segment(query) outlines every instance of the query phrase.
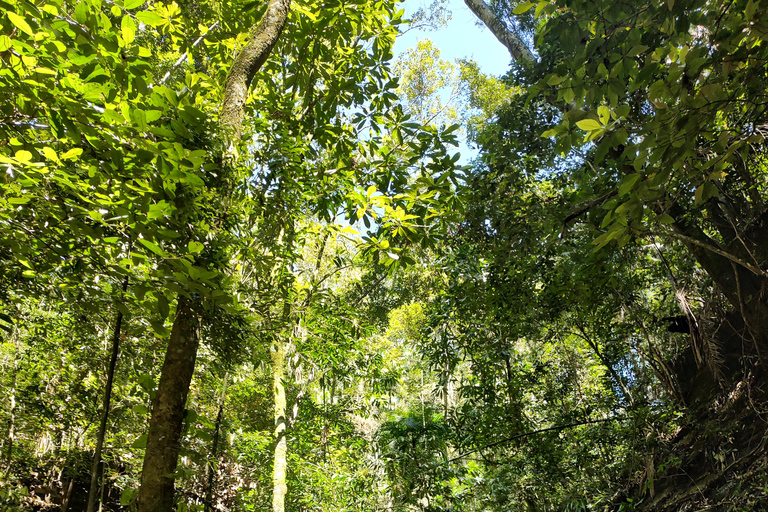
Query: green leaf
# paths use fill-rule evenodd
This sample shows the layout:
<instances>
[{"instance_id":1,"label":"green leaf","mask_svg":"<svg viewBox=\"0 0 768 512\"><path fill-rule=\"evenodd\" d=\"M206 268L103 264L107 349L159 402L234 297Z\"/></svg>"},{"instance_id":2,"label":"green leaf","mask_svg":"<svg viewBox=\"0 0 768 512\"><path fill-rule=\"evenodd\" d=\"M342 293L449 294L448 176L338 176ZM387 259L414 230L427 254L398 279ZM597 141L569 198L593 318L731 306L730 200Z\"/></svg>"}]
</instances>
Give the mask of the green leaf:
<instances>
[{"instance_id":1,"label":"green leaf","mask_svg":"<svg viewBox=\"0 0 768 512\"><path fill-rule=\"evenodd\" d=\"M147 434L143 434L133 442L131 446L133 448L139 449L146 448L147 440Z\"/></svg>"},{"instance_id":2,"label":"green leaf","mask_svg":"<svg viewBox=\"0 0 768 512\"><path fill-rule=\"evenodd\" d=\"M18 29L27 34L34 37L34 32L31 27L26 21L26 20L17 14L11 11L6 12L8 18Z\"/></svg>"},{"instance_id":3,"label":"green leaf","mask_svg":"<svg viewBox=\"0 0 768 512\"><path fill-rule=\"evenodd\" d=\"M74 160L78 157L83 154L83 149L79 148L72 148L60 156L60 159L65 160Z\"/></svg>"},{"instance_id":4,"label":"green leaf","mask_svg":"<svg viewBox=\"0 0 768 512\"><path fill-rule=\"evenodd\" d=\"M582 119L584 120L577 121L576 124L579 128L586 131L590 131L602 129L603 125L596 120L592 119Z\"/></svg>"},{"instance_id":5,"label":"green leaf","mask_svg":"<svg viewBox=\"0 0 768 512\"><path fill-rule=\"evenodd\" d=\"M121 492L120 502L121 506L129 506L135 499L138 495L138 490L128 487ZM145 444L146 446L146 439Z\"/></svg>"},{"instance_id":6,"label":"green leaf","mask_svg":"<svg viewBox=\"0 0 768 512\"><path fill-rule=\"evenodd\" d=\"M144 415L148 414L149 410L147 406L142 404L138 404L140 405L137 405L132 408L133 412L139 415Z\"/></svg>"},{"instance_id":7,"label":"green leaf","mask_svg":"<svg viewBox=\"0 0 768 512\"><path fill-rule=\"evenodd\" d=\"M141 374L137 379L138 384L146 391L149 392L153 391L155 389L155 385L154 380L150 376L146 374Z\"/></svg>"},{"instance_id":8,"label":"green leaf","mask_svg":"<svg viewBox=\"0 0 768 512\"><path fill-rule=\"evenodd\" d=\"M627 194L634 186L640 178L640 174L636 173L628 175L624 177L618 191L619 196Z\"/></svg>"},{"instance_id":9,"label":"green leaf","mask_svg":"<svg viewBox=\"0 0 768 512\"><path fill-rule=\"evenodd\" d=\"M201 252L204 248L204 245L201 243L193 241L190 241L188 245L188 252L194 254Z\"/></svg>"},{"instance_id":10,"label":"green leaf","mask_svg":"<svg viewBox=\"0 0 768 512\"><path fill-rule=\"evenodd\" d=\"M157 302L157 307L160 317L164 319L168 317L170 310L169 304L167 299L164 294L157 294L158 301Z\"/></svg>"},{"instance_id":11,"label":"green leaf","mask_svg":"<svg viewBox=\"0 0 768 512\"><path fill-rule=\"evenodd\" d=\"M135 23L130 15L126 15L122 17L121 26L121 30L122 36L126 44L132 43L135 39L136 27Z\"/></svg>"},{"instance_id":12,"label":"green leaf","mask_svg":"<svg viewBox=\"0 0 768 512\"><path fill-rule=\"evenodd\" d=\"M126 0L124 4L124 8L128 10L132 10L137 8L141 6L145 3L146 0Z\"/></svg>"},{"instance_id":13,"label":"green leaf","mask_svg":"<svg viewBox=\"0 0 768 512\"><path fill-rule=\"evenodd\" d=\"M157 14L153 12L149 11L141 11L136 14L136 18L147 25L152 26L159 26L165 24L166 20Z\"/></svg>"},{"instance_id":14,"label":"green leaf","mask_svg":"<svg viewBox=\"0 0 768 512\"><path fill-rule=\"evenodd\" d=\"M515 7L514 11L513 9L513 14L522 14L526 12L533 7L534 7L535 3L533 2L524 2Z\"/></svg>"},{"instance_id":15,"label":"green leaf","mask_svg":"<svg viewBox=\"0 0 768 512\"><path fill-rule=\"evenodd\" d=\"M46 158L55 162L59 162L60 161L58 156L56 152L51 148L46 146L42 148L42 152L43 154Z\"/></svg>"},{"instance_id":16,"label":"green leaf","mask_svg":"<svg viewBox=\"0 0 768 512\"><path fill-rule=\"evenodd\" d=\"M145 247L154 253L162 257L165 257L165 252L156 244L147 240L143 239L137 240Z\"/></svg>"},{"instance_id":17,"label":"green leaf","mask_svg":"<svg viewBox=\"0 0 768 512\"><path fill-rule=\"evenodd\" d=\"M26 150L20 150L15 153L14 157L17 161L25 163L30 162L32 159L32 153Z\"/></svg>"},{"instance_id":18,"label":"green leaf","mask_svg":"<svg viewBox=\"0 0 768 512\"><path fill-rule=\"evenodd\" d=\"M6 51L12 47L12 40L6 35L0 35L0 52L2 52Z\"/></svg>"}]
</instances>

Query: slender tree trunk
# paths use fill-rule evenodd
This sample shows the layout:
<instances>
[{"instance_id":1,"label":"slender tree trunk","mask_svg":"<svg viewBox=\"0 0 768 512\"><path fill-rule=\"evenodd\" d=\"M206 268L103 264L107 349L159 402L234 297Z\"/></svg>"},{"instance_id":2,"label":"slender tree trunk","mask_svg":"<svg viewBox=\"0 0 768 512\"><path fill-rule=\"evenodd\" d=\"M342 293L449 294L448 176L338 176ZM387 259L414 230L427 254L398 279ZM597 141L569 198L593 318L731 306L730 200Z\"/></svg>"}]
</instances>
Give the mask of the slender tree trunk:
<instances>
[{"instance_id":1,"label":"slender tree trunk","mask_svg":"<svg viewBox=\"0 0 768 512\"><path fill-rule=\"evenodd\" d=\"M218 410L212 442L210 461L207 468L207 485L204 509L205 512L210 512L212 509L213 497L215 485L215 478L218 466L217 460L219 439L220 439L221 427L228 383L228 374L224 373L223 384Z\"/></svg>"},{"instance_id":2,"label":"slender tree trunk","mask_svg":"<svg viewBox=\"0 0 768 512\"><path fill-rule=\"evenodd\" d=\"M194 370L199 340L199 319L194 311L188 298L180 295L163 366L150 422L138 501L138 512L169 512L173 509L174 491L174 477L170 475L176 471L185 406Z\"/></svg>"},{"instance_id":3,"label":"slender tree trunk","mask_svg":"<svg viewBox=\"0 0 768 512\"><path fill-rule=\"evenodd\" d=\"M286 399L284 387L285 359L285 345L282 339L276 339L271 348L271 356L273 379L275 434L275 445L273 469L273 512L284 512L285 506L285 498L287 491L286 479L287 467L287 442L285 434L286 424Z\"/></svg>"},{"instance_id":4,"label":"slender tree trunk","mask_svg":"<svg viewBox=\"0 0 768 512\"><path fill-rule=\"evenodd\" d=\"M119 354L119 345L123 316L122 311L118 311L112 337L112 343L110 359L107 375L107 379L104 391L102 407L102 411L99 428L91 471L91 478L88 503L87 508L87 512L95 512L98 499L99 480L102 450L108 422L112 390L117 359ZM127 291L128 283L127 276L122 285L122 290L123 294Z\"/></svg>"},{"instance_id":5,"label":"slender tree trunk","mask_svg":"<svg viewBox=\"0 0 768 512\"><path fill-rule=\"evenodd\" d=\"M13 457L13 448L15 437L15 414L17 405L16 400L16 391L18 367L18 328L14 326L11 337L13 341L14 351L14 355L11 380L10 393L8 428L6 452L6 466L4 474L6 478L9 476Z\"/></svg>"}]
</instances>

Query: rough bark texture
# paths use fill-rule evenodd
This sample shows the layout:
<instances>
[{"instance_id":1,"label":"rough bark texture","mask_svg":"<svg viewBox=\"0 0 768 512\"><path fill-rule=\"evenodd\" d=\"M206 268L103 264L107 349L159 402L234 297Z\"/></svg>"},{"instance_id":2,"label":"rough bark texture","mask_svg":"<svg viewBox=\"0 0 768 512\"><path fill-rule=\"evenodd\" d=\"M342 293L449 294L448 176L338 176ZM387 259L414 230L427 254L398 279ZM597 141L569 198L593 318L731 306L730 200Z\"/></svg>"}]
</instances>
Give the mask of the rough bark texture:
<instances>
[{"instance_id":1,"label":"rough bark texture","mask_svg":"<svg viewBox=\"0 0 768 512\"><path fill-rule=\"evenodd\" d=\"M535 61L534 55L524 42L515 28L509 26L496 16L489 6L482 0L465 0L466 4L469 8L491 31L494 35L508 50L513 59L519 62L526 63L531 63Z\"/></svg>"},{"instance_id":2,"label":"rough bark texture","mask_svg":"<svg viewBox=\"0 0 768 512\"><path fill-rule=\"evenodd\" d=\"M241 138L245 104L248 94L248 89L255 75L268 58L284 27L288 17L291 0L270 0L264 17L250 35L245 45L237 55L225 83L223 102L220 121L229 139L227 153L232 152L234 144Z\"/></svg>"},{"instance_id":3,"label":"rough bark texture","mask_svg":"<svg viewBox=\"0 0 768 512\"><path fill-rule=\"evenodd\" d=\"M108 422L109 413L113 383L115 369L119 351L119 345L123 315L122 311L118 311L112 338L112 342L109 366L107 373L107 380L104 391L102 411L93 462L92 461L91 478L88 502L87 512L95 512L99 487L99 479L102 449ZM122 290L124 294L127 289L128 283L127 277L123 283Z\"/></svg>"},{"instance_id":4,"label":"rough bark texture","mask_svg":"<svg viewBox=\"0 0 768 512\"><path fill-rule=\"evenodd\" d=\"M286 460L287 452L287 443L285 435L286 423L286 397L283 383L285 362L285 350L283 341L279 339L274 342L271 352L271 356L273 379L275 429L275 444L273 471L273 512L284 512L284 504L287 491L286 480L287 464Z\"/></svg>"},{"instance_id":5,"label":"rough bark texture","mask_svg":"<svg viewBox=\"0 0 768 512\"><path fill-rule=\"evenodd\" d=\"M176 471L180 437L186 399L194 370L198 341L199 321L185 297L180 297L150 423L143 468L138 507L138 512L168 512L172 510L174 494L174 479L168 476ZM220 122L228 140L224 155L225 159L235 156L235 146L241 135L245 103L251 81L268 57L284 27L289 13L290 0L270 0L265 15L249 37L247 43L237 55L225 83Z\"/></svg>"},{"instance_id":6,"label":"rough bark texture","mask_svg":"<svg viewBox=\"0 0 768 512\"><path fill-rule=\"evenodd\" d=\"M735 247L721 248L717 242L708 236L695 224L673 208L671 212L677 221L671 227L683 237L682 242L744 320L747 330L762 358L764 358L768 349L768 302L765 297L768 281L763 275L759 275L730 259L707 248L711 247L729 254L738 253Z\"/></svg>"},{"instance_id":7,"label":"rough bark texture","mask_svg":"<svg viewBox=\"0 0 768 512\"><path fill-rule=\"evenodd\" d=\"M168 512L173 510L174 486L174 478L170 475L175 472L180 448L180 438L187 396L194 370L199 338L199 319L190 304L190 299L180 296L157 391L153 406L142 473L138 507L139 512Z\"/></svg>"}]
</instances>

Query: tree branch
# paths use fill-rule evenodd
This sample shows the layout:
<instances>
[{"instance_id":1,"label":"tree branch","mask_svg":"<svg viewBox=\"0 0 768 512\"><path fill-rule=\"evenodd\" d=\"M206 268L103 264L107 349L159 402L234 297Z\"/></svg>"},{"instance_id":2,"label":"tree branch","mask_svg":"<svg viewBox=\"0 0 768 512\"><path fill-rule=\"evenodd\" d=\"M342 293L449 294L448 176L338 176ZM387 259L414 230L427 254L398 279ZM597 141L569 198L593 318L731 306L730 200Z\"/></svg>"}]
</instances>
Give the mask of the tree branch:
<instances>
[{"instance_id":1,"label":"tree branch","mask_svg":"<svg viewBox=\"0 0 768 512\"><path fill-rule=\"evenodd\" d=\"M447 464L461 459L478 452L521 438L546 432L562 430L578 426L591 424L602 423L627 419L626 417L615 417L611 418L578 422L565 425L556 426L520 434L507 438L464 453L448 460Z\"/></svg>"},{"instance_id":2,"label":"tree branch","mask_svg":"<svg viewBox=\"0 0 768 512\"><path fill-rule=\"evenodd\" d=\"M226 133L227 141L227 153L232 155L235 142L242 136L242 124L249 87L255 75L266 61L278 39L286 23L289 13L291 0L270 0L267 9L262 19L249 36L245 45L237 54L227 77L224 88L224 96L220 118L220 122Z\"/></svg>"},{"instance_id":3,"label":"tree branch","mask_svg":"<svg viewBox=\"0 0 768 512\"><path fill-rule=\"evenodd\" d=\"M508 50L513 59L522 63L533 63L536 59L515 28L507 25L499 18L483 0L465 0L465 3L469 8L491 31L494 35Z\"/></svg>"}]
</instances>

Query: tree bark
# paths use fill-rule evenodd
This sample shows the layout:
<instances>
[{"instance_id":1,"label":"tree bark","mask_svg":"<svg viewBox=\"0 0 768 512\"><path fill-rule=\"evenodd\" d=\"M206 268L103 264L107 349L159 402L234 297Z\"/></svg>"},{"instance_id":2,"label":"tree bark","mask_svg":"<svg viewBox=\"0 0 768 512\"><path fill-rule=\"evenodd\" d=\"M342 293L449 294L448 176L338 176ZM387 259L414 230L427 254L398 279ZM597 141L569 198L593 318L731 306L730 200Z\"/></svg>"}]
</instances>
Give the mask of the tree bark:
<instances>
[{"instance_id":1,"label":"tree bark","mask_svg":"<svg viewBox=\"0 0 768 512\"><path fill-rule=\"evenodd\" d=\"M138 502L138 512L167 512L172 509L174 494L174 480L171 474L175 471L179 452L179 442L186 399L194 370L198 340L199 320L188 303L189 299L179 296L177 310L150 423ZM291 0L270 0L265 15L251 34L246 44L236 57L225 83L220 120L221 126L226 136L227 146L224 150L225 160L236 156L236 143L241 137L245 103L251 81L270 54L287 20Z\"/></svg>"},{"instance_id":2,"label":"tree bark","mask_svg":"<svg viewBox=\"0 0 768 512\"><path fill-rule=\"evenodd\" d=\"M123 315L122 311L118 310L115 325L113 332L110 360L107 373L107 380L104 391L102 406L102 412L91 471L91 478L88 503L87 508L87 512L95 512L99 487L99 468L102 462L101 457L105 435L107 428L115 368L119 352L119 345ZM123 295L126 291L128 286L128 277L123 282L122 289Z\"/></svg>"},{"instance_id":3,"label":"tree bark","mask_svg":"<svg viewBox=\"0 0 768 512\"><path fill-rule=\"evenodd\" d=\"M16 391L18 367L18 328L14 325L11 337L13 339L14 353L13 367L11 379L9 411L8 428L6 454L6 466L4 474L5 478L9 476L12 463L13 453L13 448L15 437L15 414L17 405L16 400Z\"/></svg>"},{"instance_id":4,"label":"tree bark","mask_svg":"<svg viewBox=\"0 0 768 512\"><path fill-rule=\"evenodd\" d=\"M286 459L287 453L287 443L285 435L286 423L286 399L284 387L285 353L284 341L278 337L274 342L271 349L271 358L273 378L274 409L275 427L275 446L273 468L273 512L284 512L287 489L286 481L287 465Z\"/></svg>"},{"instance_id":5,"label":"tree bark","mask_svg":"<svg viewBox=\"0 0 768 512\"><path fill-rule=\"evenodd\" d=\"M676 221L671 225L677 233L684 236L680 238L688 250L707 273L728 300L741 315L761 357L765 357L768 349L768 302L765 295L768 287L768 279L722 255L706 247L710 247L720 250L719 244L708 236L694 223L684 217L678 208L671 208L670 213ZM723 250L727 255L732 252L727 248Z\"/></svg>"},{"instance_id":6,"label":"tree bark","mask_svg":"<svg viewBox=\"0 0 768 512\"><path fill-rule=\"evenodd\" d=\"M221 427L228 383L228 374L224 374L223 385L219 403L212 444L210 461L207 468L208 473L207 478L207 484L204 508L204 512L210 512L212 509L213 498L215 483L215 477L217 469L214 465L217 464L218 446L220 437Z\"/></svg>"},{"instance_id":7,"label":"tree bark","mask_svg":"<svg viewBox=\"0 0 768 512\"><path fill-rule=\"evenodd\" d=\"M220 122L226 133L227 139L227 154L233 155L235 145L242 135L242 127L248 90L255 75L266 61L278 39L285 25L289 13L291 0L270 0L265 14L258 26L251 33L244 47L238 53L226 80L224 90L224 99L220 116Z\"/></svg>"},{"instance_id":8,"label":"tree bark","mask_svg":"<svg viewBox=\"0 0 768 512\"><path fill-rule=\"evenodd\" d=\"M180 295L163 366L150 422L138 501L138 512L168 512L173 509L174 491L174 478L180 446L180 440L186 401L194 370L199 340L199 318L192 308L190 299Z\"/></svg>"},{"instance_id":9,"label":"tree bark","mask_svg":"<svg viewBox=\"0 0 768 512\"><path fill-rule=\"evenodd\" d=\"M509 26L496 16L489 6L482 0L465 0L465 3L468 7L489 29L493 34L508 50L513 59L523 64L535 62L535 57L531 51L522 39L515 27Z\"/></svg>"}]
</instances>

